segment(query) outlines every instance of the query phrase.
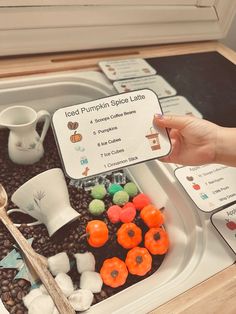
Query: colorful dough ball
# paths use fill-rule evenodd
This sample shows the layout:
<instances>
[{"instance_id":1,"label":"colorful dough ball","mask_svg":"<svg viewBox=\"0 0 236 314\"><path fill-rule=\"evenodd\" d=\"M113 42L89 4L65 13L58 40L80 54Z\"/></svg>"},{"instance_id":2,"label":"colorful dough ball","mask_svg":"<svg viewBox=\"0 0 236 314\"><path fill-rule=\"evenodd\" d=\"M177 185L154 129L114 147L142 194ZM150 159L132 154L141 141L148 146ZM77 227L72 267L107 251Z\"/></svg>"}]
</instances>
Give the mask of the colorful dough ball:
<instances>
[{"instance_id":1,"label":"colorful dough ball","mask_svg":"<svg viewBox=\"0 0 236 314\"><path fill-rule=\"evenodd\" d=\"M138 194L138 189L135 183L131 182L129 182L125 184L124 189L129 195L130 196L132 197Z\"/></svg>"},{"instance_id":2,"label":"colorful dough ball","mask_svg":"<svg viewBox=\"0 0 236 314\"><path fill-rule=\"evenodd\" d=\"M122 208L123 208L123 209L127 207L134 207L132 208L136 209L133 203L131 202L126 203Z\"/></svg>"},{"instance_id":3,"label":"colorful dough ball","mask_svg":"<svg viewBox=\"0 0 236 314\"><path fill-rule=\"evenodd\" d=\"M139 210L143 209L143 208L151 203L150 198L145 194L143 193L141 193L139 194L133 198L133 203L137 210Z\"/></svg>"},{"instance_id":4,"label":"colorful dough ball","mask_svg":"<svg viewBox=\"0 0 236 314\"><path fill-rule=\"evenodd\" d=\"M89 204L89 206L88 211L92 214L96 216L101 215L105 210L105 205L103 201L98 199L96 199L92 200Z\"/></svg>"},{"instance_id":5,"label":"colorful dough ball","mask_svg":"<svg viewBox=\"0 0 236 314\"><path fill-rule=\"evenodd\" d=\"M117 205L115 205L111 206L107 211L107 214L109 219L112 223L116 223L120 221L120 213L122 209L121 207Z\"/></svg>"},{"instance_id":6,"label":"colorful dough ball","mask_svg":"<svg viewBox=\"0 0 236 314\"><path fill-rule=\"evenodd\" d=\"M100 199L100 200L104 198L107 192L105 186L101 184L94 186L91 191L91 194L94 199Z\"/></svg>"},{"instance_id":7,"label":"colorful dough ball","mask_svg":"<svg viewBox=\"0 0 236 314\"><path fill-rule=\"evenodd\" d=\"M124 223L128 223L133 221L136 215L136 210L133 206L129 207L127 206L122 208L120 213L120 217L119 217L121 222Z\"/></svg>"},{"instance_id":8,"label":"colorful dough ball","mask_svg":"<svg viewBox=\"0 0 236 314\"><path fill-rule=\"evenodd\" d=\"M123 189L123 187L121 185L117 184L111 184L108 188L108 192L110 195L114 195L116 192L124 190Z\"/></svg>"},{"instance_id":9,"label":"colorful dough ball","mask_svg":"<svg viewBox=\"0 0 236 314\"><path fill-rule=\"evenodd\" d=\"M129 196L127 192L125 191L119 191L115 193L113 197L113 203L117 205L123 205L128 202L129 198Z\"/></svg>"}]
</instances>

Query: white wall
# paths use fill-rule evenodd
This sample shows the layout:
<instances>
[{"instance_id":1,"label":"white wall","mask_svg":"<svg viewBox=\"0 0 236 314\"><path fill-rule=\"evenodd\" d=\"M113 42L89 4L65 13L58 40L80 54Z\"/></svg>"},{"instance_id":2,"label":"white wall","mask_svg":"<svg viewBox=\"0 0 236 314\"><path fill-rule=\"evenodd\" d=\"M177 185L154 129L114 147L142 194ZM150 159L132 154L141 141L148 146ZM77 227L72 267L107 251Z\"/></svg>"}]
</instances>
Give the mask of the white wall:
<instances>
[{"instance_id":1,"label":"white wall","mask_svg":"<svg viewBox=\"0 0 236 314\"><path fill-rule=\"evenodd\" d=\"M232 23L229 31L225 39L222 40L223 43L232 49L234 49L236 52L236 14Z\"/></svg>"}]
</instances>

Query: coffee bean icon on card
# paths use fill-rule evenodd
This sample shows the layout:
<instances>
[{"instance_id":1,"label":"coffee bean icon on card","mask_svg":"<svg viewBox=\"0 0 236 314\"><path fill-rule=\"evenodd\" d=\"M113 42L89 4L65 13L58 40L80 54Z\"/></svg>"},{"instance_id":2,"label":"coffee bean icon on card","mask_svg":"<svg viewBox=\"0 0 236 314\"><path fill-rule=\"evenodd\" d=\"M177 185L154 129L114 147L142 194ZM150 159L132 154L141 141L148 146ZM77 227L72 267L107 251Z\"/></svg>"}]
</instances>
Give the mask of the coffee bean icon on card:
<instances>
[{"instance_id":1,"label":"coffee bean icon on card","mask_svg":"<svg viewBox=\"0 0 236 314\"><path fill-rule=\"evenodd\" d=\"M193 181L195 179L191 176L187 176L186 179L189 181Z\"/></svg>"},{"instance_id":2,"label":"coffee bean icon on card","mask_svg":"<svg viewBox=\"0 0 236 314\"><path fill-rule=\"evenodd\" d=\"M70 121L70 123L69 121L67 125L68 129L72 130L76 130L78 128L79 124L78 122L74 122Z\"/></svg>"}]
</instances>

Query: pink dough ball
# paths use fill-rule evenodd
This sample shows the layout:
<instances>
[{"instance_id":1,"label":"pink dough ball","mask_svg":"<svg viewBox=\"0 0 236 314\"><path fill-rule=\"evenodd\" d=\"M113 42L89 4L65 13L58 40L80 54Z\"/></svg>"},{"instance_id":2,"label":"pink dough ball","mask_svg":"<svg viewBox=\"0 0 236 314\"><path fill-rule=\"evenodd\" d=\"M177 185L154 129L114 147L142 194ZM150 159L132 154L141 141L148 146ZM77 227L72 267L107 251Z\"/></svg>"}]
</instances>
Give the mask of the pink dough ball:
<instances>
[{"instance_id":1,"label":"pink dough ball","mask_svg":"<svg viewBox=\"0 0 236 314\"><path fill-rule=\"evenodd\" d=\"M131 207L126 207L121 209L120 216L120 221L123 223L128 223L133 221L136 215L136 210L133 206Z\"/></svg>"},{"instance_id":2,"label":"pink dough ball","mask_svg":"<svg viewBox=\"0 0 236 314\"><path fill-rule=\"evenodd\" d=\"M131 202L129 202L125 204L122 208L123 209L129 207L134 207L132 208L136 209L134 204Z\"/></svg>"},{"instance_id":3,"label":"pink dough ball","mask_svg":"<svg viewBox=\"0 0 236 314\"><path fill-rule=\"evenodd\" d=\"M112 223L116 223L120 221L120 217L121 207L117 205L115 205L111 206L107 211L107 214L109 219Z\"/></svg>"}]
</instances>

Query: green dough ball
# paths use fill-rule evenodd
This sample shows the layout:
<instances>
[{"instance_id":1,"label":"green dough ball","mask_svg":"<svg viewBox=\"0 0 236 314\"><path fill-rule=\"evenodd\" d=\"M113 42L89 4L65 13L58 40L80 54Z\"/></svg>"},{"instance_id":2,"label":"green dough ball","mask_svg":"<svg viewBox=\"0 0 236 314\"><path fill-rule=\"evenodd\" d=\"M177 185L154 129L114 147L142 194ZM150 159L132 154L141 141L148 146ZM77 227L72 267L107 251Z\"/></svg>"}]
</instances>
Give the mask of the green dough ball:
<instances>
[{"instance_id":1,"label":"green dough ball","mask_svg":"<svg viewBox=\"0 0 236 314\"><path fill-rule=\"evenodd\" d=\"M117 184L111 184L108 189L108 191L110 195L114 195L116 192L124 190L123 189L123 187L121 185Z\"/></svg>"},{"instance_id":2,"label":"green dough ball","mask_svg":"<svg viewBox=\"0 0 236 314\"><path fill-rule=\"evenodd\" d=\"M96 216L101 215L105 210L105 205L103 201L96 199L95 199L91 201L89 205L89 209L88 209L90 213Z\"/></svg>"},{"instance_id":3,"label":"green dough ball","mask_svg":"<svg viewBox=\"0 0 236 314\"><path fill-rule=\"evenodd\" d=\"M129 195L130 196L132 197L138 194L138 189L136 185L137 184L132 183L134 182L130 182L126 184L125 183L124 189Z\"/></svg>"},{"instance_id":4,"label":"green dough ball","mask_svg":"<svg viewBox=\"0 0 236 314\"><path fill-rule=\"evenodd\" d=\"M107 192L105 186L101 184L99 185L97 185L92 188L91 194L94 199L103 199Z\"/></svg>"},{"instance_id":5,"label":"green dough ball","mask_svg":"<svg viewBox=\"0 0 236 314\"><path fill-rule=\"evenodd\" d=\"M113 197L113 203L117 205L123 205L129 201L129 196L127 192L125 191L119 191L115 193Z\"/></svg>"}]
</instances>

